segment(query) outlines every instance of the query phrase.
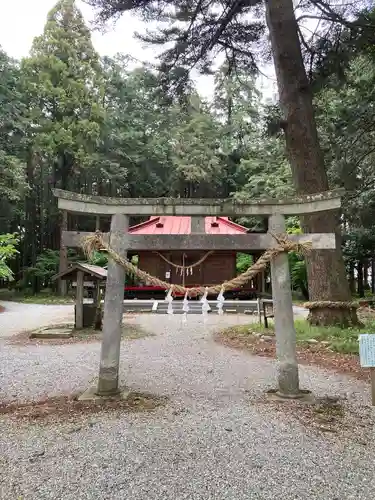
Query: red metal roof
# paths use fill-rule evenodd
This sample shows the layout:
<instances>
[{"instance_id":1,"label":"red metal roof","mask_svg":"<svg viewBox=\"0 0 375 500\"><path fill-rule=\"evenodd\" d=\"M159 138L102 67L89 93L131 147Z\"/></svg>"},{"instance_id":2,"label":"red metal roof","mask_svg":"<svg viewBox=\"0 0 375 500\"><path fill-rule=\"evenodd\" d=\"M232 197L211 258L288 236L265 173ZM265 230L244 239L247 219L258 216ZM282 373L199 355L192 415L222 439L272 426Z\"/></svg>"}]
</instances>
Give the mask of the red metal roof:
<instances>
[{"instance_id":1,"label":"red metal roof","mask_svg":"<svg viewBox=\"0 0 375 500\"><path fill-rule=\"evenodd\" d=\"M161 216L159 217L151 217L148 221L129 228L129 233L136 234L191 234L191 217L185 216ZM220 234L224 235L237 234L243 234L247 232L247 228L246 228L231 221L226 217L205 217L205 232L208 234Z\"/></svg>"}]
</instances>

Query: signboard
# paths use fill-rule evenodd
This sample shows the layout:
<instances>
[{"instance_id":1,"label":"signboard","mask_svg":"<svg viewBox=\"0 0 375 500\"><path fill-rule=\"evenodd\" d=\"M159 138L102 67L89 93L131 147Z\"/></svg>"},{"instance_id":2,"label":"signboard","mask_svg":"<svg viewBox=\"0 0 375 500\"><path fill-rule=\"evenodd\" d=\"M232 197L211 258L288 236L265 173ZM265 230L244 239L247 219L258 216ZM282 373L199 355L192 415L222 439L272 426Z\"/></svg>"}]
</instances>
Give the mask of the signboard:
<instances>
[{"instance_id":1,"label":"signboard","mask_svg":"<svg viewBox=\"0 0 375 500\"><path fill-rule=\"evenodd\" d=\"M91 281L85 281L84 283L84 287L86 287L91 288L95 286L95 283ZM76 287L77 286L77 282L75 281L72 282L72 287Z\"/></svg>"},{"instance_id":2,"label":"signboard","mask_svg":"<svg viewBox=\"0 0 375 500\"><path fill-rule=\"evenodd\" d=\"M359 345L360 363L362 367L367 368L375 368L375 334L361 334L359 337Z\"/></svg>"},{"instance_id":3,"label":"signboard","mask_svg":"<svg viewBox=\"0 0 375 500\"><path fill-rule=\"evenodd\" d=\"M167 271L165 274L165 278L168 279L170 279L171 274L170 271Z\"/></svg>"}]
</instances>

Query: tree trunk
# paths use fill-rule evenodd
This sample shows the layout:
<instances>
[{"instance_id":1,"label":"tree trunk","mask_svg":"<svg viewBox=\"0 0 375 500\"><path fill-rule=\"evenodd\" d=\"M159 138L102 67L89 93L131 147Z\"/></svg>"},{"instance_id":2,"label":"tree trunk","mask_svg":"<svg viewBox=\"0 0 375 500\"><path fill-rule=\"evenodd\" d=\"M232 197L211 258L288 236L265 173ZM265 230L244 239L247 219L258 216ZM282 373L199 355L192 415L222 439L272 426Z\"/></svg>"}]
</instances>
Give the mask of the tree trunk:
<instances>
[{"instance_id":1,"label":"tree trunk","mask_svg":"<svg viewBox=\"0 0 375 500\"><path fill-rule=\"evenodd\" d=\"M363 270L363 262L361 261L358 262L357 271L357 291L360 298L363 298L364 296L364 289Z\"/></svg>"},{"instance_id":2,"label":"tree trunk","mask_svg":"<svg viewBox=\"0 0 375 500\"><path fill-rule=\"evenodd\" d=\"M26 177L29 187L29 191L25 200L25 226L24 251L23 265L25 269L30 266L35 269L37 254L37 192L35 184L35 176L37 157L31 149L28 153L26 167ZM31 281L32 292L36 294L39 290L37 277L33 274Z\"/></svg>"},{"instance_id":3,"label":"tree trunk","mask_svg":"<svg viewBox=\"0 0 375 500\"><path fill-rule=\"evenodd\" d=\"M368 276L369 261L368 259L364 259L363 264L363 275L364 289L365 291L369 289L369 274Z\"/></svg>"},{"instance_id":4,"label":"tree trunk","mask_svg":"<svg viewBox=\"0 0 375 500\"><path fill-rule=\"evenodd\" d=\"M67 247L64 246L62 242L62 232L68 230L68 214L66 211L62 211L61 218L61 223L60 250L60 254L59 271L60 273L64 271L68 268L68 252ZM59 279L59 293L62 297L67 295L67 280L63 280Z\"/></svg>"},{"instance_id":5,"label":"tree trunk","mask_svg":"<svg viewBox=\"0 0 375 500\"><path fill-rule=\"evenodd\" d=\"M305 285L302 283L301 282L300 289L304 300L308 301L309 299L309 292Z\"/></svg>"},{"instance_id":6,"label":"tree trunk","mask_svg":"<svg viewBox=\"0 0 375 500\"><path fill-rule=\"evenodd\" d=\"M352 295L355 294L356 291L355 286L355 276L354 271L355 267L353 262L350 262L349 267L349 285L350 291Z\"/></svg>"},{"instance_id":7,"label":"tree trunk","mask_svg":"<svg viewBox=\"0 0 375 500\"><path fill-rule=\"evenodd\" d=\"M284 116L284 127L286 142L286 149L291 166L294 184L297 192L301 194L310 194L328 190L329 186L322 153L319 142L312 101L312 95L303 62L296 20L293 7L293 0L266 0L267 23L269 28L280 99L280 103ZM350 301L351 297L342 254L339 226L339 213L325 212L302 218L301 222L304 231L314 233L336 233L336 250L313 251L308 261L309 295L311 301L324 301L345 302ZM345 326L359 323L354 309L334 309L325 308L323 309L312 309L309 316L311 323L321 325L339 324Z\"/></svg>"}]
</instances>

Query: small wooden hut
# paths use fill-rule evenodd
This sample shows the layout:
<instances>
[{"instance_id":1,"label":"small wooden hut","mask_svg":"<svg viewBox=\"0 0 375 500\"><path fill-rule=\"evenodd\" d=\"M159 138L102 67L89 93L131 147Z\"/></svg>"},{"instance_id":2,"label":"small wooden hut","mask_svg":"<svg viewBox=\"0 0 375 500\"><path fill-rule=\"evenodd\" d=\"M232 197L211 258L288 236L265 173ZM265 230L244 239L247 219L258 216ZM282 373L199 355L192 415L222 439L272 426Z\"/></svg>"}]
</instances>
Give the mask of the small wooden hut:
<instances>
[{"instance_id":1,"label":"small wooden hut","mask_svg":"<svg viewBox=\"0 0 375 500\"><path fill-rule=\"evenodd\" d=\"M100 288L107 278L107 270L99 266L83 263L75 263L66 270L59 273L53 276L52 280L56 280L60 279L69 281L76 282L76 294L75 317L75 328L80 329L93 326L97 329L101 329L101 314L98 316L97 312L100 307L101 292ZM84 304L84 290L87 283L94 283L93 303Z\"/></svg>"}]
</instances>

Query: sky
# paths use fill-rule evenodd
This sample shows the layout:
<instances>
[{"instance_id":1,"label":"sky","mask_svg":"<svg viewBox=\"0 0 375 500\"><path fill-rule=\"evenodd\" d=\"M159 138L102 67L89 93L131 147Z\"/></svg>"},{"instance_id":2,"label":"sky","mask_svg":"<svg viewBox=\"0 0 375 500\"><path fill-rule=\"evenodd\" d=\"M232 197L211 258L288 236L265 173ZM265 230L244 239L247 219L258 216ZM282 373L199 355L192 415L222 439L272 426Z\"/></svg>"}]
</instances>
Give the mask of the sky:
<instances>
[{"instance_id":1,"label":"sky","mask_svg":"<svg viewBox=\"0 0 375 500\"><path fill-rule=\"evenodd\" d=\"M48 12L54 7L56 0L0 0L0 46L5 50L7 54L17 59L27 56L34 38L42 33ZM114 27L110 27L105 34L95 30L91 33L95 48L102 55L112 56L118 53L129 54L139 61L154 62L156 57L155 49L144 47L141 42L134 38L134 33L144 31L145 25L138 19L126 12ZM199 76L194 76L199 93L209 99L213 96L213 77ZM275 91L275 79L271 68L264 70L269 77L261 77L259 83L269 98ZM93 13L90 7L79 1L77 3L89 24L93 18Z\"/></svg>"}]
</instances>

